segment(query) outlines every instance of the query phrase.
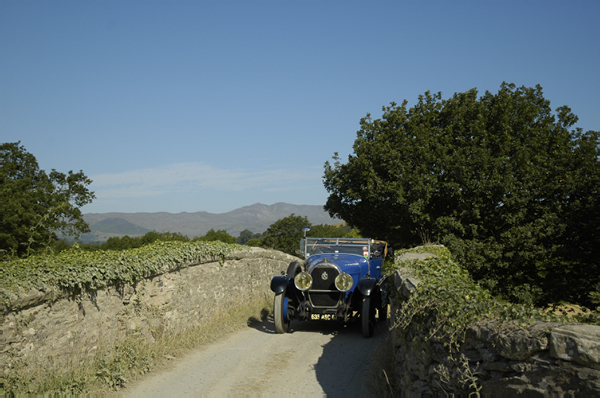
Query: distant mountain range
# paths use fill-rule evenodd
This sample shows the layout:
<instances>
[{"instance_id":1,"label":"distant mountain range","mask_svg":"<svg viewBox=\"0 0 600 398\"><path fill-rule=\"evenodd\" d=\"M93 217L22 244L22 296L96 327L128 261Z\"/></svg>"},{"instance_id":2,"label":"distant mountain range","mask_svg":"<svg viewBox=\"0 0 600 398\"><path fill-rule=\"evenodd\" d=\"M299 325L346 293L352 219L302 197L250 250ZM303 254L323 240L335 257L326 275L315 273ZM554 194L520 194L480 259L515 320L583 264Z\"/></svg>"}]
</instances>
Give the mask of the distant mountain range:
<instances>
[{"instance_id":1,"label":"distant mountain range","mask_svg":"<svg viewBox=\"0 0 600 398\"><path fill-rule=\"evenodd\" d=\"M204 236L209 229L220 230L226 230L230 235L237 237L241 231L248 229L254 233L262 233L275 221L293 214L307 217L312 224L335 224L341 222L341 220L331 218L321 205L296 205L285 203L279 203L268 205L258 203L253 205L244 207L225 213L218 214L205 212L181 213L169 213L165 212L149 213L88 213L83 215L84 220L90 225L91 233L83 235L80 242L102 242L112 236L139 236L153 230L159 232L179 232L192 238L196 236Z\"/></svg>"}]
</instances>

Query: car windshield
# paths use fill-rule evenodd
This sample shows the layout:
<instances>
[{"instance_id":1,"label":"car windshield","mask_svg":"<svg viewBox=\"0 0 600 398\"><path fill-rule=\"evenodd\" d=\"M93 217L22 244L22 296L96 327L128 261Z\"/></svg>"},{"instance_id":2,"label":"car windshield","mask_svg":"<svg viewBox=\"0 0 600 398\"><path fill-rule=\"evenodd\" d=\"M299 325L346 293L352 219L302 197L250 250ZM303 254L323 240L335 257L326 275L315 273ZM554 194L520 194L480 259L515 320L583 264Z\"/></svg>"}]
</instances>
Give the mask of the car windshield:
<instances>
[{"instance_id":1,"label":"car windshield","mask_svg":"<svg viewBox=\"0 0 600 398\"><path fill-rule=\"evenodd\" d=\"M370 239L358 238L306 238L305 252L307 257L315 254L334 253L353 254L368 257L370 250Z\"/></svg>"}]
</instances>

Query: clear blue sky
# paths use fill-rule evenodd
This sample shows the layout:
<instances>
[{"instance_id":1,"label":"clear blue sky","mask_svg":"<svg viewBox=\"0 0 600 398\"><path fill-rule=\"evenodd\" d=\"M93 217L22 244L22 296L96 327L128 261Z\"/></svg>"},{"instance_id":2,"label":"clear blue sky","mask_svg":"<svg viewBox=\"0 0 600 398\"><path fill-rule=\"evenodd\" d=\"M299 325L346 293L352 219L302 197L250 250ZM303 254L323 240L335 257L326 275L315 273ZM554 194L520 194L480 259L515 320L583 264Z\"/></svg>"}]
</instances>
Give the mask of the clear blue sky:
<instances>
[{"instance_id":1,"label":"clear blue sky","mask_svg":"<svg viewBox=\"0 0 600 398\"><path fill-rule=\"evenodd\" d=\"M579 118L578 128L600 131L600 1L322 1L0 1L0 142L20 141L46 171L82 171L94 181L90 187L98 198L82 212L225 212L258 202L323 205L328 195L322 184L323 165L337 150L344 160L351 152L361 118L370 112L373 118L380 118L382 106L407 99L411 106L424 91L441 92L444 98L471 89L496 92L503 81L531 87L540 84L553 109L567 104Z\"/></svg>"}]
</instances>

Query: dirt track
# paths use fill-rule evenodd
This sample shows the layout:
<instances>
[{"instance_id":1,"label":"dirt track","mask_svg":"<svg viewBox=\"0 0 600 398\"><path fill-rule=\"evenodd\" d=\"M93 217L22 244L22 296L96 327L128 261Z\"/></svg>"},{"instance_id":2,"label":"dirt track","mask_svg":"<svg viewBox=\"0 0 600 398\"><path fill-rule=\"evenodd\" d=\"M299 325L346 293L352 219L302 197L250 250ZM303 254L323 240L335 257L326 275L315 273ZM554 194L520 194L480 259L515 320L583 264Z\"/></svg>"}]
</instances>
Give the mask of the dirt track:
<instances>
[{"instance_id":1,"label":"dirt track","mask_svg":"<svg viewBox=\"0 0 600 398\"><path fill-rule=\"evenodd\" d=\"M362 338L359 322L346 326L334 323L292 321L290 334L275 334L273 320L269 320L256 324L223 340L191 353L184 358L176 359L172 369L153 374L124 391L124 396L226 396L247 394L268 396L296 394L304 396L370 396L366 381L370 374L371 354L384 340L389 322L379 323L374 337L370 339Z\"/></svg>"}]
</instances>

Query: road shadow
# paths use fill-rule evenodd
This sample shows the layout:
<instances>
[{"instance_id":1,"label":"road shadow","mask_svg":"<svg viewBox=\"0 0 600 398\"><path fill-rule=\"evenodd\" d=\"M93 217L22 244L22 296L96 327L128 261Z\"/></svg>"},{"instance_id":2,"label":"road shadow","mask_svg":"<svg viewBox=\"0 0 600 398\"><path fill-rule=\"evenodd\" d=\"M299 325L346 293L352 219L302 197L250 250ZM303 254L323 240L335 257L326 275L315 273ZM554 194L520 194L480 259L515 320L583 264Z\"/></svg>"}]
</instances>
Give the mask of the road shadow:
<instances>
[{"instance_id":1,"label":"road shadow","mask_svg":"<svg viewBox=\"0 0 600 398\"><path fill-rule=\"evenodd\" d=\"M372 396L373 394L369 385L373 377L374 370L379 364L377 358L382 349L388 349L381 346L390 343L388 338L389 332L390 320L377 322L375 333L372 338L363 338L362 333L360 319L345 325L337 322L299 321L291 321L289 334L317 333L332 336L331 340L323 346L323 352L314 366L315 373L318 381L325 394L329 397L357 397ZM256 319L248 325L264 333L276 334L274 322L272 316L267 316L260 320Z\"/></svg>"},{"instance_id":2,"label":"road shadow","mask_svg":"<svg viewBox=\"0 0 600 398\"><path fill-rule=\"evenodd\" d=\"M380 351L380 346L389 342L389 321L378 321L373 338L363 338L360 322L354 322L339 330L333 339L323 346L323 353L315 366L317 379L327 397L361 397L373 395L369 385L374 373L374 368L378 366L377 355Z\"/></svg>"}]
</instances>

